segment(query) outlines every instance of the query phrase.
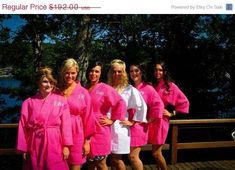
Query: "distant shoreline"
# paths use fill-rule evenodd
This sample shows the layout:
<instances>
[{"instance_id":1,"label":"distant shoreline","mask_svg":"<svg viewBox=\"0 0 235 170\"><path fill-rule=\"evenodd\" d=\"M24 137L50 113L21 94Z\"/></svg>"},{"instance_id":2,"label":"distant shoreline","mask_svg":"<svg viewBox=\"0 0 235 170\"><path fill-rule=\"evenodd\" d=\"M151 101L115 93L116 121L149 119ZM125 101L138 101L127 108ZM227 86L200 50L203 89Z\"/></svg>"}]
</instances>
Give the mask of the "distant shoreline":
<instances>
[{"instance_id":1,"label":"distant shoreline","mask_svg":"<svg viewBox=\"0 0 235 170\"><path fill-rule=\"evenodd\" d=\"M15 76L11 75L0 75L0 78L13 78Z\"/></svg>"},{"instance_id":2,"label":"distant shoreline","mask_svg":"<svg viewBox=\"0 0 235 170\"><path fill-rule=\"evenodd\" d=\"M10 78L14 77L12 73L13 68L11 67L7 67L3 68L0 68L0 78Z\"/></svg>"}]
</instances>

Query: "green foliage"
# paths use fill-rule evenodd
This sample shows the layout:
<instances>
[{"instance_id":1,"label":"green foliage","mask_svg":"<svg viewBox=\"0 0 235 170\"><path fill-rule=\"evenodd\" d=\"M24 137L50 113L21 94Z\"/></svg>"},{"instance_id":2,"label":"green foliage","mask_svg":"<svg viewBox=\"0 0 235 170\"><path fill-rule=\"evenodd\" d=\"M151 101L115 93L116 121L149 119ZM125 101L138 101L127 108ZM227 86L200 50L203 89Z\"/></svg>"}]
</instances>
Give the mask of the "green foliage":
<instances>
[{"instance_id":1,"label":"green foliage","mask_svg":"<svg viewBox=\"0 0 235 170\"><path fill-rule=\"evenodd\" d=\"M192 117L211 117L216 116L219 110L226 112L233 107L234 97L234 91L232 90L234 85L234 72L235 62L234 55L235 33L233 28L235 27L235 17L232 15L21 15L19 16L28 22L18 30L15 37L10 37L9 30L5 29L0 29L0 53L1 65L4 58L4 65L9 65L13 66L15 75L17 79L21 80L24 92L19 93L24 98L34 93L37 87L34 81L34 74L38 60L44 65L53 67L57 76L61 64L63 60L69 57L73 57L80 62L80 67L84 74L88 60L101 60L105 65L107 70L112 59L117 58L123 59L128 64L133 61L139 61L151 64L154 58L163 58L169 66L173 78L190 99L191 107ZM42 57L35 55L35 48L32 44L38 34L40 38L42 53ZM223 91L227 97L222 100L218 100L218 95L223 96L222 94L212 93L213 89L217 88L221 90L227 82L230 85ZM0 20L5 18L1 15ZM225 77L229 74L230 78ZM10 39L13 41L6 41Z\"/></svg>"}]
</instances>

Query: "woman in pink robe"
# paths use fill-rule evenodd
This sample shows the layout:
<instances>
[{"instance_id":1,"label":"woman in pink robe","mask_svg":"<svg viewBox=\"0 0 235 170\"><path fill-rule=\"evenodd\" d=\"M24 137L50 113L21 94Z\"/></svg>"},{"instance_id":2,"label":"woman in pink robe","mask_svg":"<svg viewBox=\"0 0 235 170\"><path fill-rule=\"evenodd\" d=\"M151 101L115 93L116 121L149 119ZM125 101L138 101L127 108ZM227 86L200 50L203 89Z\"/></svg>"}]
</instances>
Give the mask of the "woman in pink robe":
<instances>
[{"instance_id":1,"label":"woman in pink robe","mask_svg":"<svg viewBox=\"0 0 235 170\"><path fill-rule=\"evenodd\" d=\"M112 147L112 156L111 163L114 168L120 170L124 170L126 169L123 159L122 161L123 154L130 154L130 152L138 152L131 147L131 135L130 130L133 125L134 127L136 123L147 123L146 114L147 116L147 106L140 92L136 88L129 84L128 77L126 70L126 63L119 59L113 59L110 64L110 68L108 74L108 81L110 85L115 88L118 93L122 96L126 103L127 111L126 109L125 120L120 121L116 120L113 124L111 129ZM134 169L137 167L133 167Z\"/></svg>"},{"instance_id":2,"label":"woman in pink robe","mask_svg":"<svg viewBox=\"0 0 235 170\"><path fill-rule=\"evenodd\" d=\"M123 120L125 116L126 107L125 102L122 98L116 91L113 87L101 82L102 71L103 67L102 63L97 61L98 62L91 62L88 67L86 75L88 82L87 88L91 96L91 100L93 108L93 112L96 118L96 133L92 137L90 142L91 150L89 156L88 169L93 170L97 169L108 170L106 162L107 157L111 152L111 130L110 126L112 125L114 120Z\"/></svg>"},{"instance_id":3,"label":"woman in pink robe","mask_svg":"<svg viewBox=\"0 0 235 170\"><path fill-rule=\"evenodd\" d=\"M17 144L17 150L23 152L23 157L25 161L24 165L24 169L29 170L69 170L66 159L67 159L69 155L69 151L68 146L72 145L72 136L70 115L68 106L67 102L64 97L53 92L54 86L56 83L55 79L52 76L52 70L46 67L38 70L36 77L39 83L39 91L36 95L25 100L22 105L20 121L19 122Z\"/></svg>"},{"instance_id":4,"label":"woman in pink robe","mask_svg":"<svg viewBox=\"0 0 235 170\"><path fill-rule=\"evenodd\" d=\"M130 77L132 81L135 86L141 93L146 103L148 108L147 113L147 119L149 123L153 123L158 122L157 120L161 119L163 115L163 112L164 106L162 101L158 94L153 87L145 82L146 81L145 74L145 68L143 64L135 63L130 65ZM132 167L136 170L143 170L143 166L142 162L139 157L139 154L141 150L141 146L143 146L147 144L148 138L148 123L136 123L130 128L131 134L131 151L129 157Z\"/></svg>"},{"instance_id":5,"label":"woman in pink robe","mask_svg":"<svg viewBox=\"0 0 235 170\"><path fill-rule=\"evenodd\" d=\"M73 138L73 146L69 147L70 151L70 155L68 161L72 170L79 170L82 164L86 163L86 157L90 151L90 137L94 134L95 130L95 119L92 113L91 100L90 96L87 90L83 87L80 84L77 80L78 70L78 63L74 59L70 58L65 60L62 66L61 71L61 90L63 94L67 99L69 105L71 117L72 132Z\"/></svg>"},{"instance_id":6,"label":"woman in pink robe","mask_svg":"<svg viewBox=\"0 0 235 170\"><path fill-rule=\"evenodd\" d=\"M162 61L154 63L154 74L156 82L154 82L155 88L162 100L164 104L163 118L158 120L160 121L159 122L155 124L151 124L149 134L149 142L153 144L153 155L156 159L157 163L162 170L167 170L167 167L166 162L162 154L162 148L165 141L166 140L169 128L169 121L170 117L175 116L177 112L178 113L182 113L187 114L189 111L189 102L187 98L179 88L171 81L165 66L165 63Z\"/></svg>"}]
</instances>

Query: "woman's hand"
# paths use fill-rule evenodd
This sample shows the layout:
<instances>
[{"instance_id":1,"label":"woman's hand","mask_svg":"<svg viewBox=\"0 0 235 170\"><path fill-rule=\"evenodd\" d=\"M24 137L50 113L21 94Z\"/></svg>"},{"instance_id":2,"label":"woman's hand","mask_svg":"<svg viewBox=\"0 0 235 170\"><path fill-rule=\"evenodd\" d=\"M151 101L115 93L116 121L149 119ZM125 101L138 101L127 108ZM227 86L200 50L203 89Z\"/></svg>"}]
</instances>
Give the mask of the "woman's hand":
<instances>
[{"instance_id":1,"label":"woman's hand","mask_svg":"<svg viewBox=\"0 0 235 170\"><path fill-rule=\"evenodd\" d=\"M124 126L132 126L136 123L134 121L124 120L125 121L120 121L120 124Z\"/></svg>"},{"instance_id":2,"label":"woman's hand","mask_svg":"<svg viewBox=\"0 0 235 170\"><path fill-rule=\"evenodd\" d=\"M173 114L166 109L164 109L163 114L163 116L171 117L175 115Z\"/></svg>"},{"instance_id":3,"label":"woman's hand","mask_svg":"<svg viewBox=\"0 0 235 170\"><path fill-rule=\"evenodd\" d=\"M22 156L23 156L23 160L26 161L28 159L28 155L25 151Z\"/></svg>"},{"instance_id":4,"label":"woman's hand","mask_svg":"<svg viewBox=\"0 0 235 170\"><path fill-rule=\"evenodd\" d=\"M83 155L85 156L89 154L90 152L90 140L88 139L86 139L84 144L83 147Z\"/></svg>"},{"instance_id":5,"label":"woman's hand","mask_svg":"<svg viewBox=\"0 0 235 170\"><path fill-rule=\"evenodd\" d=\"M63 158L64 160L68 159L70 152L69 153L69 148L65 146L64 148L63 146Z\"/></svg>"},{"instance_id":6,"label":"woman's hand","mask_svg":"<svg viewBox=\"0 0 235 170\"><path fill-rule=\"evenodd\" d=\"M114 122L110 119L106 117L100 117L99 122L102 126L112 125L113 123Z\"/></svg>"}]
</instances>

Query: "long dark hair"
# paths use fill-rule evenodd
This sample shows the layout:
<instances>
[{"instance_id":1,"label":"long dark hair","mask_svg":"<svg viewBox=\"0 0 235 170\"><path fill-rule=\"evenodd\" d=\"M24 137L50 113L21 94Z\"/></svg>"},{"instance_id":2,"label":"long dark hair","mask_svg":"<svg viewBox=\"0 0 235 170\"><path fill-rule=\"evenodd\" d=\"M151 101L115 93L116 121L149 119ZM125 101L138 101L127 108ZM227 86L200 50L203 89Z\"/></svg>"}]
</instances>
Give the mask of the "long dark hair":
<instances>
[{"instance_id":1,"label":"long dark hair","mask_svg":"<svg viewBox=\"0 0 235 170\"><path fill-rule=\"evenodd\" d=\"M153 73L152 71L153 75L154 75L155 70L155 66L158 64L161 65L161 66L163 70L163 80L166 87L166 90L169 91L170 86L170 82L174 82L170 75L169 70L168 72L168 68L166 64L163 60L157 60L159 61L155 61L153 64L152 68L154 68ZM155 77L155 75L154 78L152 82L154 86L155 84L155 86L159 83L158 81Z\"/></svg>"}]
</instances>

